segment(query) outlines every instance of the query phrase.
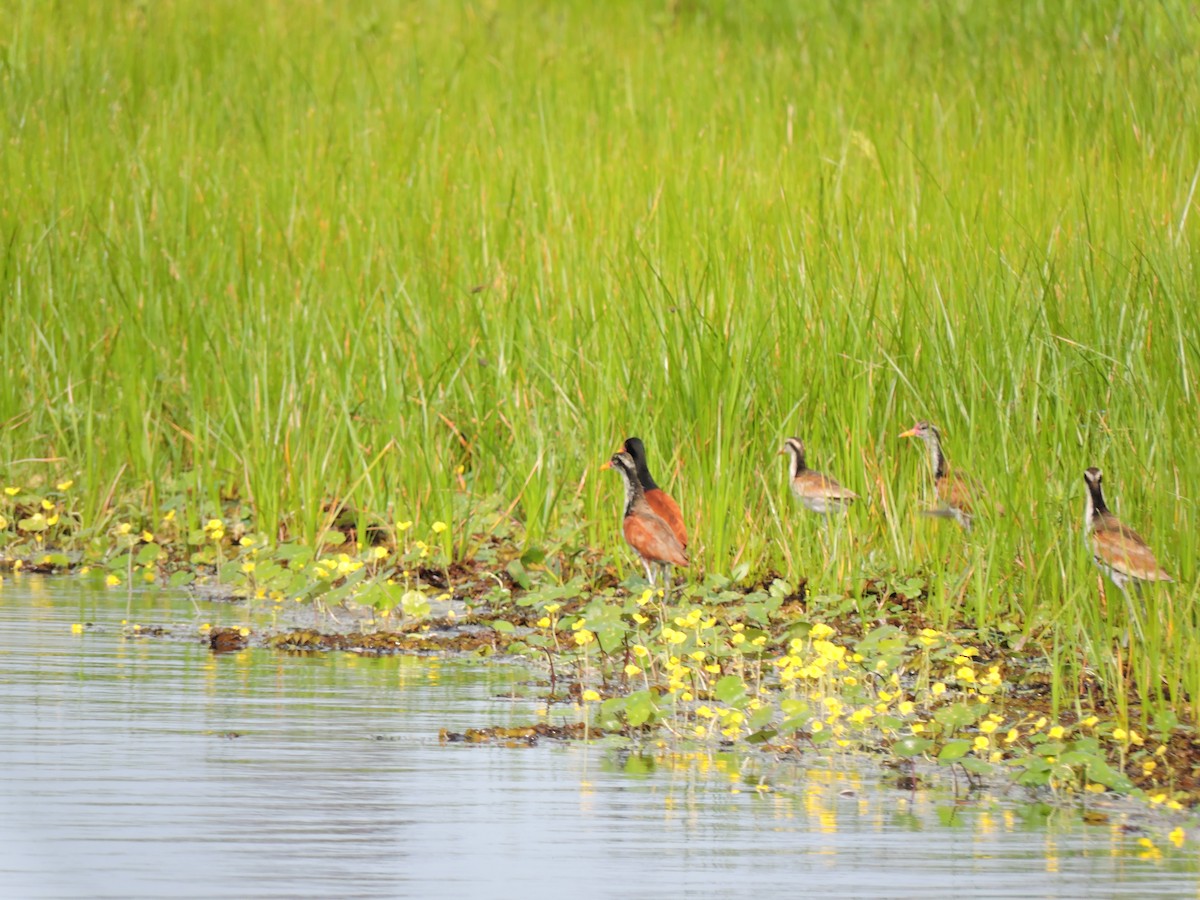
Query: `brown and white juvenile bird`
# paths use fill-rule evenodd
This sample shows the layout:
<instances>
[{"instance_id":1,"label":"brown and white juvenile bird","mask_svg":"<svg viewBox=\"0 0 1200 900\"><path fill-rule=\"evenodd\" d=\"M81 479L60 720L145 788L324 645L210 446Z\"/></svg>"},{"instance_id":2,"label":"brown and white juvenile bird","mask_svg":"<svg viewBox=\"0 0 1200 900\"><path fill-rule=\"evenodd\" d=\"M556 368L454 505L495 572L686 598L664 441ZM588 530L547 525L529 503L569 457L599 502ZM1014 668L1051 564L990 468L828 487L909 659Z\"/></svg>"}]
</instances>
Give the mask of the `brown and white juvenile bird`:
<instances>
[{"instance_id":1,"label":"brown and white juvenile bird","mask_svg":"<svg viewBox=\"0 0 1200 900\"><path fill-rule=\"evenodd\" d=\"M798 437L789 437L778 455L789 455L789 483L792 491L804 506L811 511L824 516L832 512L841 512L852 502L857 499L857 494L843 486L833 478L807 467L804 444Z\"/></svg>"},{"instance_id":2,"label":"brown and white juvenile bird","mask_svg":"<svg viewBox=\"0 0 1200 900\"><path fill-rule=\"evenodd\" d=\"M941 444L940 431L930 423L921 421L899 436L903 438L918 437L926 443L934 477L936 494L941 507L926 511L928 515L951 517L965 530L970 530L974 517L975 507L982 495L982 488L975 479L950 468Z\"/></svg>"},{"instance_id":3,"label":"brown and white juvenile bird","mask_svg":"<svg viewBox=\"0 0 1200 900\"><path fill-rule=\"evenodd\" d=\"M617 451L610 460L602 465L602 469L615 468L624 479L626 497L623 518L623 531L625 539L642 561L649 583L654 586L656 569L663 572L669 585L671 565L686 567L689 563L682 545L666 521L653 510L647 501L642 484L638 477L637 466L632 456L624 451Z\"/></svg>"},{"instance_id":4,"label":"brown and white juvenile bird","mask_svg":"<svg viewBox=\"0 0 1200 900\"><path fill-rule=\"evenodd\" d=\"M645 448L640 438L632 436L624 441L622 449L631 456L635 464L638 479L643 489L646 501L654 512L667 522L676 538L685 550L688 544L687 534L679 506L668 494L659 487L651 475L647 465Z\"/></svg>"},{"instance_id":5,"label":"brown and white juvenile bird","mask_svg":"<svg viewBox=\"0 0 1200 900\"><path fill-rule=\"evenodd\" d=\"M1174 581L1158 564L1153 553L1143 538L1136 532L1122 523L1107 507L1102 492L1102 473L1099 468L1089 467L1083 474L1088 493L1085 510L1084 533L1095 563L1123 592L1130 581L1136 586L1143 582Z\"/></svg>"}]
</instances>

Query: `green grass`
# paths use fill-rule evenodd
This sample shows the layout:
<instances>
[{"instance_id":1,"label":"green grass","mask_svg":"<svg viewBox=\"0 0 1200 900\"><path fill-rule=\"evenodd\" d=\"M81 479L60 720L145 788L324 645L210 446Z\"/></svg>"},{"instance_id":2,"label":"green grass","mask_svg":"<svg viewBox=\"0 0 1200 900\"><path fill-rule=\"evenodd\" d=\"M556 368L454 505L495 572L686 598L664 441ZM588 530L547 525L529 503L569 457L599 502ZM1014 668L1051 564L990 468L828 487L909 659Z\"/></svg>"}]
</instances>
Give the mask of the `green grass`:
<instances>
[{"instance_id":1,"label":"green grass","mask_svg":"<svg viewBox=\"0 0 1200 900\"><path fill-rule=\"evenodd\" d=\"M1196 415L1200 112L1200 24L1190 5L1051 0L1039 3L644 3L309 4L5 2L0 3L0 476L19 483L71 474L83 492L85 521L105 527L114 497L137 496L153 512L180 490L193 528L233 495L253 506L261 532L316 540L332 500L400 518L453 521L457 548L494 518L460 513L511 504L531 545L567 530L586 543L617 549L620 485L595 469L624 435L642 435L656 473L686 510L698 573L775 569L834 594L880 572L926 577L929 617L1038 632L1066 697L1084 664L1124 697L1112 638L1126 627L1119 595L1110 587L1106 617L1079 533L1085 465L1102 466L1112 506L1148 538L1178 583L1147 593L1153 625L1127 682L1139 695L1200 698L1196 613L1200 421ZM940 424L951 460L980 476L1009 514L969 534L917 515L929 486L924 454L895 437L920 417ZM837 545L789 501L776 449L790 432L804 436L813 462L865 496ZM473 500L455 517L459 465Z\"/></svg>"}]
</instances>

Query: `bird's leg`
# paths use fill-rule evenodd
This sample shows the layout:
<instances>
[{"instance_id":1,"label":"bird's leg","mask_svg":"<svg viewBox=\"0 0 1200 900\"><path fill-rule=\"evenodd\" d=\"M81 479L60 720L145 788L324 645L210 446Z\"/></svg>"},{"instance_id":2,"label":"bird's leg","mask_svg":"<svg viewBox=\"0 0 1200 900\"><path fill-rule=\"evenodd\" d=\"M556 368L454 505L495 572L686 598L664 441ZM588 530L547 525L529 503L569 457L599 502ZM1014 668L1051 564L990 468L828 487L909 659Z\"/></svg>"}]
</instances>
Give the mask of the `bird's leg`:
<instances>
[{"instance_id":1,"label":"bird's leg","mask_svg":"<svg viewBox=\"0 0 1200 900\"><path fill-rule=\"evenodd\" d=\"M1139 641L1144 641L1144 634L1140 618L1135 605L1129 595L1128 588L1122 585L1120 589L1124 595L1132 630L1136 631L1136 634ZM1127 629L1126 639L1128 640L1131 632ZM1138 589L1135 581L1135 591Z\"/></svg>"},{"instance_id":2,"label":"bird's leg","mask_svg":"<svg viewBox=\"0 0 1200 900\"><path fill-rule=\"evenodd\" d=\"M672 575L671 564L667 563L660 563L661 567L662 581L665 593L669 595L670 591L673 586L673 579Z\"/></svg>"},{"instance_id":3,"label":"bird's leg","mask_svg":"<svg viewBox=\"0 0 1200 900\"><path fill-rule=\"evenodd\" d=\"M642 562L646 572L647 579L652 589L655 585L655 580L653 568L653 564L649 561L643 558Z\"/></svg>"}]
</instances>

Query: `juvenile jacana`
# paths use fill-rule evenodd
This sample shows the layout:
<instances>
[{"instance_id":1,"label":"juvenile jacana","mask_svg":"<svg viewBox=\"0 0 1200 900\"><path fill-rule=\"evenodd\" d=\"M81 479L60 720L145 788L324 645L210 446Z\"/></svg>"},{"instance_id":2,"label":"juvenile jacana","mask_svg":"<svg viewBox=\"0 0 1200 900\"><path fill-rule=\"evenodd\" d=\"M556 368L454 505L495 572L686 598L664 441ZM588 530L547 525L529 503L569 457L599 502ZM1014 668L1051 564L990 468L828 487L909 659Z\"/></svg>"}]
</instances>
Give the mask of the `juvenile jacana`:
<instances>
[{"instance_id":1,"label":"juvenile jacana","mask_svg":"<svg viewBox=\"0 0 1200 900\"><path fill-rule=\"evenodd\" d=\"M1084 477L1088 492L1085 513L1085 536L1096 564L1124 593L1127 583L1132 581L1136 587L1141 582L1174 580L1160 568L1150 548L1139 534L1125 525L1107 508L1102 491L1102 473L1099 468L1090 467L1085 470Z\"/></svg>"},{"instance_id":2,"label":"juvenile jacana","mask_svg":"<svg viewBox=\"0 0 1200 900\"><path fill-rule=\"evenodd\" d=\"M970 530L974 514L974 507L982 492L977 482L962 473L951 470L942 447L940 432L932 423L921 421L899 436L903 438L918 437L926 443L935 482L936 495L942 506L938 509L928 511L929 515L953 517L964 530Z\"/></svg>"},{"instance_id":3,"label":"juvenile jacana","mask_svg":"<svg viewBox=\"0 0 1200 900\"><path fill-rule=\"evenodd\" d=\"M623 524L624 537L640 558L646 571L647 578L651 585L655 584L655 568L661 568L669 579L670 565L685 566L689 565L683 547L666 521L655 512L648 503L643 486L638 477L637 465L632 455L624 451L618 451L601 468L614 468L622 475L625 485L625 502Z\"/></svg>"},{"instance_id":4,"label":"juvenile jacana","mask_svg":"<svg viewBox=\"0 0 1200 900\"><path fill-rule=\"evenodd\" d=\"M806 467L805 446L799 438L789 437L778 455L789 455L789 481L792 491L806 508L820 515L842 511L857 498L856 494L828 476Z\"/></svg>"},{"instance_id":5,"label":"juvenile jacana","mask_svg":"<svg viewBox=\"0 0 1200 900\"><path fill-rule=\"evenodd\" d=\"M639 437L628 437L623 444L623 450L634 460L638 479L643 488L645 500L654 512L668 524L682 548L686 549L688 541L682 515L678 504L665 492L656 483L648 470L644 445Z\"/></svg>"}]
</instances>

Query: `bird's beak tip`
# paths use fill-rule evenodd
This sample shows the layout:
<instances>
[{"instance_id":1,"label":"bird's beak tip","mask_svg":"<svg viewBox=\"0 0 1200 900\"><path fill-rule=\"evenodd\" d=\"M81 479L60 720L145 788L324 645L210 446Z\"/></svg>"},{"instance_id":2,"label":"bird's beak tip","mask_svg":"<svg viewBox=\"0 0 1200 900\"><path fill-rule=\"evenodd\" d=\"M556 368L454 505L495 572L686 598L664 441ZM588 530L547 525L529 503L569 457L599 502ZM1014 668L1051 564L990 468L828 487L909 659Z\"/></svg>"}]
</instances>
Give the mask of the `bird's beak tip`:
<instances>
[{"instance_id":1,"label":"bird's beak tip","mask_svg":"<svg viewBox=\"0 0 1200 900\"><path fill-rule=\"evenodd\" d=\"M910 438L916 436L916 429L910 429L898 435L901 438Z\"/></svg>"},{"instance_id":2,"label":"bird's beak tip","mask_svg":"<svg viewBox=\"0 0 1200 900\"><path fill-rule=\"evenodd\" d=\"M599 466L600 470L606 470L611 468L612 464L611 460L607 460Z\"/></svg>"}]
</instances>

